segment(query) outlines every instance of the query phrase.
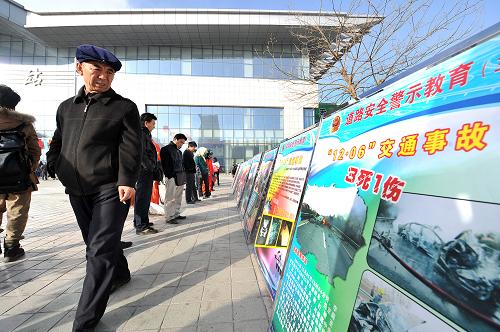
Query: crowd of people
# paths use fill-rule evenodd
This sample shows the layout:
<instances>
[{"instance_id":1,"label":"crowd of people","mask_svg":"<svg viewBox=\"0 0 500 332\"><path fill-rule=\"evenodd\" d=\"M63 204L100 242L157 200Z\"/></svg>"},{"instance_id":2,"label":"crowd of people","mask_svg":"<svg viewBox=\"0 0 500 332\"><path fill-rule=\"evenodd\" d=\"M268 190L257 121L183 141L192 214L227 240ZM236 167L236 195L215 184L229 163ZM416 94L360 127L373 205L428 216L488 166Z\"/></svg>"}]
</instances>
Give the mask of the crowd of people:
<instances>
[{"instance_id":1,"label":"crowd of people","mask_svg":"<svg viewBox=\"0 0 500 332\"><path fill-rule=\"evenodd\" d=\"M110 294L119 287L130 281L131 276L123 249L132 246L131 242L121 241L124 224L130 207L135 205L133 223L138 236L158 233L149 219L150 202L158 193L158 182L165 182L165 193L163 198L165 223L177 224L187 217L180 213L184 186L186 204L195 204L202 199L210 198L215 184L219 185L220 164L209 149L200 147L193 141L187 142L187 147L182 154L181 150L188 138L182 133L177 133L168 144L160 148L153 140L151 133L155 127L157 118L151 113L140 114L134 102L116 93L111 87L116 72L121 69L121 62L108 50L92 45L80 45L76 50L76 71L83 79L84 83L75 96L64 101L59 105L56 116L56 128L46 155L46 162L40 161L41 151L34 127L35 117L15 111L21 97L9 87L0 84L0 227L3 214L7 212L7 223L4 244L4 261L9 262L22 258L25 253L20 244L27 223L32 191L37 190L38 178L57 177L64 186L86 246L86 273L73 324L73 331L92 331L104 314Z\"/></svg>"}]
</instances>

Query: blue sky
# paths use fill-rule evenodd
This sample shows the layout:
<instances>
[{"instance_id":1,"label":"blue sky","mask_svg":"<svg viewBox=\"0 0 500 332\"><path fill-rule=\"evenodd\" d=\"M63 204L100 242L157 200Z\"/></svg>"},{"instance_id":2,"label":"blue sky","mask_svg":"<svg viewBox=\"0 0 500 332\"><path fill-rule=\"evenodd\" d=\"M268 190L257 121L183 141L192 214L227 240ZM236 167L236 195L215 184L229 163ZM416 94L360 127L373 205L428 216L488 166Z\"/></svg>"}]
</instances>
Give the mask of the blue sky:
<instances>
[{"instance_id":1,"label":"blue sky","mask_svg":"<svg viewBox=\"0 0 500 332\"><path fill-rule=\"evenodd\" d=\"M90 10L128 9L133 8L214 8L247 9L302 10L319 10L322 4L326 6L331 4L331 0L222 0L152 0L148 1L144 0L69 0L62 1L58 0L15 0L29 10L38 11L67 11ZM483 13L480 19L480 26L478 26L478 30L492 25L500 21L499 0L483 0L484 6ZM446 0L436 0L437 3Z\"/></svg>"}]
</instances>

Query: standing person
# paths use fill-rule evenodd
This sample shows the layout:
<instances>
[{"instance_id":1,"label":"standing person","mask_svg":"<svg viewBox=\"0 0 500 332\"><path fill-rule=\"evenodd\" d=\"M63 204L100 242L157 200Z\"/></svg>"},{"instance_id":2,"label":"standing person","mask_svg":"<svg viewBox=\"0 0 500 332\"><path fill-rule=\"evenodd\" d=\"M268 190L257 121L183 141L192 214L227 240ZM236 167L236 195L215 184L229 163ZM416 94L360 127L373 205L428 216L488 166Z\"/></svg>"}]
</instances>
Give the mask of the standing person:
<instances>
[{"instance_id":1,"label":"standing person","mask_svg":"<svg viewBox=\"0 0 500 332\"><path fill-rule=\"evenodd\" d=\"M232 177L234 178L237 171L238 166L234 161L233 164L231 171Z\"/></svg>"},{"instance_id":2,"label":"standing person","mask_svg":"<svg viewBox=\"0 0 500 332\"><path fill-rule=\"evenodd\" d=\"M0 85L0 138L0 184L0 225L1 227L4 212L7 212L7 220L6 235L4 241L4 262L13 262L24 256L25 252L20 243L27 223L32 191L37 189L38 178L34 175L40 161L41 150L38 144L38 139L33 124L36 120L33 116L15 111L15 108L22 98L8 86ZM17 143L17 148L13 149L13 143ZM5 142L9 145L4 147Z\"/></svg>"},{"instance_id":3,"label":"standing person","mask_svg":"<svg viewBox=\"0 0 500 332\"><path fill-rule=\"evenodd\" d=\"M209 187L209 192L213 192L214 178L213 158L213 153L209 150L208 149L207 156L205 159L209 173L208 179Z\"/></svg>"},{"instance_id":4,"label":"standing person","mask_svg":"<svg viewBox=\"0 0 500 332\"><path fill-rule=\"evenodd\" d=\"M142 133L141 140L142 148L141 165L135 189L136 189L134 212L134 226L136 230L136 234L145 235L159 233L156 229L152 227L153 224L149 220L149 209L155 175L158 166L156 149L152 141L152 137L151 133L155 127L156 121L157 119L155 115L146 112L141 115L140 119L142 126Z\"/></svg>"},{"instance_id":5,"label":"standing person","mask_svg":"<svg viewBox=\"0 0 500 332\"><path fill-rule=\"evenodd\" d=\"M219 179L220 170L221 166L216 157L214 157L213 160L214 178L214 183L217 182L217 186L220 186Z\"/></svg>"},{"instance_id":6,"label":"standing person","mask_svg":"<svg viewBox=\"0 0 500 332\"><path fill-rule=\"evenodd\" d=\"M75 96L64 101L59 106L56 116L57 127L47 153L48 171L52 178L57 174L67 193L86 246L86 274L73 325L73 331L88 331L93 329L104 314L109 296L112 291L130 281L130 272L120 242L124 224L130 206L134 201L135 190L141 159L141 128L137 106L134 102L117 94L111 87L115 74L121 67L121 62L110 52L105 49L91 45L79 45L76 50L76 72L83 77L84 85Z\"/></svg>"},{"instance_id":7,"label":"standing person","mask_svg":"<svg viewBox=\"0 0 500 332\"><path fill-rule=\"evenodd\" d=\"M184 144L187 138L183 133L177 133L169 144L161 148L160 153L160 157L164 174L166 178L166 189L164 203L165 218L167 223L177 224L179 219L180 220L187 218L180 214L181 210L182 194L186 180L186 174L184 170L182 153L181 153L180 149Z\"/></svg>"},{"instance_id":8,"label":"standing person","mask_svg":"<svg viewBox=\"0 0 500 332\"><path fill-rule=\"evenodd\" d=\"M183 156L183 161L184 167L186 174L186 193L185 191L186 199L186 204L195 204L196 201L199 201L196 187L195 183L196 167L194 160L194 152L196 152L197 145L195 141L188 142L188 148L184 151Z\"/></svg>"},{"instance_id":9,"label":"standing person","mask_svg":"<svg viewBox=\"0 0 500 332\"><path fill-rule=\"evenodd\" d=\"M195 163L199 170L201 174L201 180L198 189L198 193L200 197L208 198L211 196L209 188L209 179L208 181L209 174L209 170L207 166L206 159L207 154L208 150L204 147L200 147L197 152L195 159Z\"/></svg>"}]
</instances>

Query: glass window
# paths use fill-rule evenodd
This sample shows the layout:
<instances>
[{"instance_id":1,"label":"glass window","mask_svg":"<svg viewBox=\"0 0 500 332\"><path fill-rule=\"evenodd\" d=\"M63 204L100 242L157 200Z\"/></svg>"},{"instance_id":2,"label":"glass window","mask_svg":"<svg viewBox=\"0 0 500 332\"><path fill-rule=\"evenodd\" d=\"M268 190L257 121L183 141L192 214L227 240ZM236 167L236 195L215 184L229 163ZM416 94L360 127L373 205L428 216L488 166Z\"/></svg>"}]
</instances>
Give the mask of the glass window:
<instances>
[{"instance_id":1,"label":"glass window","mask_svg":"<svg viewBox=\"0 0 500 332\"><path fill-rule=\"evenodd\" d=\"M201 119L200 115L196 114L191 114L191 128L198 129L202 128L201 127Z\"/></svg>"},{"instance_id":2,"label":"glass window","mask_svg":"<svg viewBox=\"0 0 500 332\"><path fill-rule=\"evenodd\" d=\"M179 128L180 126L180 117L178 113L170 113L168 119L169 119L168 126L172 128Z\"/></svg>"},{"instance_id":3,"label":"glass window","mask_svg":"<svg viewBox=\"0 0 500 332\"><path fill-rule=\"evenodd\" d=\"M160 60L149 60L148 63L149 63L148 72L152 74L158 74L160 71Z\"/></svg>"},{"instance_id":4,"label":"glass window","mask_svg":"<svg viewBox=\"0 0 500 332\"><path fill-rule=\"evenodd\" d=\"M141 47L138 47L138 51L137 56L138 59L148 59L148 47L143 46L139 46Z\"/></svg>"},{"instance_id":5,"label":"glass window","mask_svg":"<svg viewBox=\"0 0 500 332\"><path fill-rule=\"evenodd\" d=\"M34 42L23 40L23 56L33 56L34 54L34 49L35 47ZM66 50L66 58L67 56L67 48Z\"/></svg>"},{"instance_id":6,"label":"glass window","mask_svg":"<svg viewBox=\"0 0 500 332\"><path fill-rule=\"evenodd\" d=\"M170 61L168 60L159 60L159 73L162 74L167 75L171 74L170 67Z\"/></svg>"},{"instance_id":7,"label":"glass window","mask_svg":"<svg viewBox=\"0 0 500 332\"><path fill-rule=\"evenodd\" d=\"M169 59L170 57L170 47L166 46L161 46L159 49L160 54L159 52L160 59Z\"/></svg>"},{"instance_id":8,"label":"glass window","mask_svg":"<svg viewBox=\"0 0 500 332\"><path fill-rule=\"evenodd\" d=\"M149 53L148 58L151 59L159 59L159 46L149 46Z\"/></svg>"},{"instance_id":9,"label":"glass window","mask_svg":"<svg viewBox=\"0 0 500 332\"><path fill-rule=\"evenodd\" d=\"M118 59L125 59L126 57L126 47L115 47L115 53L114 53Z\"/></svg>"},{"instance_id":10,"label":"glass window","mask_svg":"<svg viewBox=\"0 0 500 332\"><path fill-rule=\"evenodd\" d=\"M125 60L126 66L126 72L129 73L137 73L137 60L127 60L126 62Z\"/></svg>"},{"instance_id":11,"label":"glass window","mask_svg":"<svg viewBox=\"0 0 500 332\"><path fill-rule=\"evenodd\" d=\"M22 54L22 41L12 41L11 44L11 56L21 56Z\"/></svg>"},{"instance_id":12,"label":"glass window","mask_svg":"<svg viewBox=\"0 0 500 332\"><path fill-rule=\"evenodd\" d=\"M212 130L208 129L204 129L203 131L202 129L202 137L205 138L211 138L213 137Z\"/></svg>"},{"instance_id":13,"label":"glass window","mask_svg":"<svg viewBox=\"0 0 500 332\"><path fill-rule=\"evenodd\" d=\"M137 59L137 47L129 46L127 46L126 51L126 58L129 59Z\"/></svg>"},{"instance_id":14,"label":"glass window","mask_svg":"<svg viewBox=\"0 0 500 332\"><path fill-rule=\"evenodd\" d=\"M0 41L0 56L6 56L6 57L10 56L10 41Z\"/></svg>"},{"instance_id":15,"label":"glass window","mask_svg":"<svg viewBox=\"0 0 500 332\"><path fill-rule=\"evenodd\" d=\"M148 60L138 60L136 61L137 65L137 73L140 74L147 74L149 69L148 68Z\"/></svg>"},{"instance_id":16,"label":"glass window","mask_svg":"<svg viewBox=\"0 0 500 332\"><path fill-rule=\"evenodd\" d=\"M188 114L181 114L180 117L180 126L184 128L188 128L191 127L191 116Z\"/></svg>"}]
</instances>

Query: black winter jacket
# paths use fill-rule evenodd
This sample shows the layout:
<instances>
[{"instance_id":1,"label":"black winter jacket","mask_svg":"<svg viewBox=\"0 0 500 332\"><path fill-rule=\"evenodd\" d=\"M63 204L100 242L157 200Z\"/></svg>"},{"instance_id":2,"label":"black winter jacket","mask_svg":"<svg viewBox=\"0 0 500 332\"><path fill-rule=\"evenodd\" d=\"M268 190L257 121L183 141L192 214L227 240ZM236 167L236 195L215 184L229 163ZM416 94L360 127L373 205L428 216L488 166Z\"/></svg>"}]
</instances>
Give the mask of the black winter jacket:
<instances>
[{"instance_id":1,"label":"black winter jacket","mask_svg":"<svg viewBox=\"0 0 500 332\"><path fill-rule=\"evenodd\" d=\"M184 172L183 160L182 153L172 141L169 144L161 148L160 153L160 157L163 170L166 177L170 179L170 178L174 177L176 173Z\"/></svg>"},{"instance_id":2,"label":"black winter jacket","mask_svg":"<svg viewBox=\"0 0 500 332\"><path fill-rule=\"evenodd\" d=\"M111 89L103 93L97 94L88 99L83 86L76 96L68 99L60 104L56 116L57 128L52 139L47 156L48 167L53 167L62 183L66 188L66 193L74 195L84 195L93 194L105 189L122 185L134 187L136 183L141 160L141 128L138 110L134 102L119 95Z\"/></svg>"},{"instance_id":3,"label":"black winter jacket","mask_svg":"<svg viewBox=\"0 0 500 332\"><path fill-rule=\"evenodd\" d=\"M187 149L186 149L183 154L183 162L184 168L186 173L192 174L196 173L196 166L194 160L194 153Z\"/></svg>"},{"instance_id":4,"label":"black winter jacket","mask_svg":"<svg viewBox=\"0 0 500 332\"><path fill-rule=\"evenodd\" d=\"M152 137L151 133L148 128L142 126L142 135L141 139L142 145L141 171L148 173L153 173L158 164L157 159L158 161L156 149L152 141Z\"/></svg>"}]
</instances>

